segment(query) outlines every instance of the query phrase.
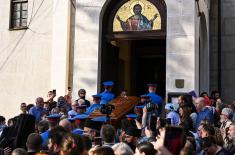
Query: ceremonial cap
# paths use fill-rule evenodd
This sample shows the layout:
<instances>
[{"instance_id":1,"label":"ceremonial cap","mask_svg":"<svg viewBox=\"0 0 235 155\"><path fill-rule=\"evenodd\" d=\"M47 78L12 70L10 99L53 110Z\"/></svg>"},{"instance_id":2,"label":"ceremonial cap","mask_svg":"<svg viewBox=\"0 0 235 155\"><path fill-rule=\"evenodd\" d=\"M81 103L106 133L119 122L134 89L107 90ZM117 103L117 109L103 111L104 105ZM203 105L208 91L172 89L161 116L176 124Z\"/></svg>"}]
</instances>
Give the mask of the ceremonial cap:
<instances>
[{"instance_id":1,"label":"ceremonial cap","mask_svg":"<svg viewBox=\"0 0 235 155\"><path fill-rule=\"evenodd\" d=\"M137 115L135 114L127 114L126 116L129 121L137 118Z\"/></svg>"},{"instance_id":2,"label":"ceremonial cap","mask_svg":"<svg viewBox=\"0 0 235 155\"><path fill-rule=\"evenodd\" d=\"M91 129L98 130L98 132L101 128L101 123L99 122L88 119L85 121L84 127L90 128Z\"/></svg>"},{"instance_id":3,"label":"ceremonial cap","mask_svg":"<svg viewBox=\"0 0 235 155\"><path fill-rule=\"evenodd\" d=\"M81 123L81 121L87 119L88 117L88 115L84 114L80 114L76 115L73 119L77 122L75 123Z\"/></svg>"},{"instance_id":4,"label":"ceremonial cap","mask_svg":"<svg viewBox=\"0 0 235 155\"><path fill-rule=\"evenodd\" d=\"M114 82L112 81L107 81L103 82L103 85L106 86L113 86L114 84Z\"/></svg>"},{"instance_id":5,"label":"ceremonial cap","mask_svg":"<svg viewBox=\"0 0 235 155\"><path fill-rule=\"evenodd\" d=\"M80 129L76 129L72 131L72 133L82 136L84 131L85 130Z\"/></svg>"},{"instance_id":6,"label":"ceremonial cap","mask_svg":"<svg viewBox=\"0 0 235 155\"><path fill-rule=\"evenodd\" d=\"M63 115L59 114L51 114L47 116L47 120L51 122L55 122L60 120L60 117Z\"/></svg>"},{"instance_id":7,"label":"ceremonial cap","mask_svg":"<svg viewBox=\"0 0 235 155\"><path fill-rule=\"evenodd\" d=\"M91 96L95 99L101 99L102 96L99 94L95 94L97 95L93 95Z\"/></svg>"},{"instance_id":8,"label":"ceremonial cap","mask_svg":"<svg viewBox=\"0 0 235 155\"><path fill-rule=\"evenodd\" d=\"M150 96L146 94L139 96L144 99L146 99L150 98Z\"/></svg>"},{"instance_id":9,"label":"ceremonial cap","mask_svg":"<svg viewBox=\"0 0 235 155\"><path fill-rule=\"evenodd\" d=\"M75 121L74 118L67 118L68 121L73 122Z\"/></svg>"},{"instance_id":10,"label":"ceremonial cap","mask_svg":"<svg viewBox=\"0 0 235 155\"><path fill-rule=\"evenodd\" d=\"M151 83L146 85L148 85L148 87L152 87L156 88L157 86L157 84L155 84Z\"/></svg>"},{"instance_id":11,"label":"ceremonial cap","mask_svg":"<svg viewBox=\"0 0 235 155\"><path fill-rule=\"evenodd\" d=\"M96 117L92 119L93 121L98 122L106 123L107 122L111 119L105 116L99 116L101 117Z\"/></svg>"},{"instance_id":12,"label":"ceremonial cap","mask_svg":"<svg viewBox=\"0 0 235 155\"><path fill-rule=\"evenodd\" d=\"M139 106L135 106L135 108L142 109L144 108L144 105L137 105Z\"/></svg>"},{"instance_id":13,"label":"ceremonial cap","mask_svg":"<svg viewBox=\"0 0 235 155\"><path fill-rule=\"evenodd\" d=\"M140 130L135 127L128 127L126 131L126 135L127 135L135 137L141 137L141 130Z\"/></svg>"}]
</instances>

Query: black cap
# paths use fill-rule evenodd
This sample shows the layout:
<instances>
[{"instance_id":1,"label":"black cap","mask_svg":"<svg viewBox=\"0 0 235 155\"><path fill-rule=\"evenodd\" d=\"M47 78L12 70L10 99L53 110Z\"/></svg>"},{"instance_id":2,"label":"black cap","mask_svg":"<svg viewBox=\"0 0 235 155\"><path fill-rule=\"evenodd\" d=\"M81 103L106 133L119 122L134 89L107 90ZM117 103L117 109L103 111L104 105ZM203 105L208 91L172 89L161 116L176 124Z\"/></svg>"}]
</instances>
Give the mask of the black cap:
<instances>
[{"instance_id":1,"label":"black cap","mask_svg":"<svg viewBox=\"0 0 235 155\"><path fill-rule=\"evenodd\" d=\"M126 131L126 135L132 136L135 137L141 137L141 130L138 129L134 127L128 127Z\"/></svg>"},{"instance_id":2,"label":"black cap","mask_svg":"<svg viewBox=\"0 0 235 155\"><path fill-rule=\"evenodd\" d=\"M87 119L85 122L84 127L86 127L96 130L100 131L99 130L101 129L101 125L103 125L99 122L93 121L94 120Z\"/></svg>"}]
</instances>

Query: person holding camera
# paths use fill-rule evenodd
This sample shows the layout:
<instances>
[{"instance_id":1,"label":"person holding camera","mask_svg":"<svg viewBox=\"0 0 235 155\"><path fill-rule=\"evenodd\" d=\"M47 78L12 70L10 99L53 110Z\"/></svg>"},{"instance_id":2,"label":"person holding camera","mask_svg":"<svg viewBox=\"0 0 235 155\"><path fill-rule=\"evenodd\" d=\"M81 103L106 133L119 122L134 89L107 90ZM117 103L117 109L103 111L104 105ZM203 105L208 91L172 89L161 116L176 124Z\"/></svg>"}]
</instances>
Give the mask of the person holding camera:
<instances>
[{"instance_id":1,"label":"person holding camera","mask_svg":"<svg viewBox=\"0 0 235 155\"><path fill-rule=\"evenodd\" d=\"M143 103L144 105L142 119L142 127L150 126L151 123L149 123L153 121L157 118L158 114L157 109L158 111L158 106L152 102L151 97L152 96L146 95L141 95L141 99ZM142 100L142 98L143 98L145 99Z\"/></svg>"}]
</instances>

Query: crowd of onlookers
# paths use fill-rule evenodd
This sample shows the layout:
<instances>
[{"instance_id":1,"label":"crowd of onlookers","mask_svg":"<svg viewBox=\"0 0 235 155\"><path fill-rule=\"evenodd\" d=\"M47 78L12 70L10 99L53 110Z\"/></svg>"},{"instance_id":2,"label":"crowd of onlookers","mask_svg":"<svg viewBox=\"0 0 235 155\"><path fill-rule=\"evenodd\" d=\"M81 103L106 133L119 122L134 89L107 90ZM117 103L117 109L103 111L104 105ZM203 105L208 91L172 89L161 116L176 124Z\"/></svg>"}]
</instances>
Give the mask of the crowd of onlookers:
<instances>
[{"instance_id":1,"label":"crowd of onlookers","mask_svg":"<svg viewBox=\"0 0 235 155\"><path fill-rule=\"evenodd\" d=\"M93 95L92 103L86 99L86 92L83 88L78 91L78 97L76 100L72 99L70 88L66 95L58 97L55 102L56 91L49 91L46 99L39 97L35 99L35 104L20 103L21 114L9 119L7 123L4 117L0 115L0 153L6 155L10 154L17 155L35 154L66 155L129 155L155 155L157 154L168 155L235 155L235 100L231 103L224 103L218 91L213 91L210 96L205 92L201 93L198 97L193 91L178 97L178 102L164 104L162 98L156 94L157 85L149 84L148 93L141 96L139 101L130 113L126 114L118 123L111 125L110 123L112 118L105 116L94 118L89 118L90 114L96 110L100 110L103 105L108 105L110 100L114 99L112 92L113 83L107 82L104 91L100 94ZM127 91L123 90L120 95L123 99L127 97Z\"/></svg>"}]
</instances>

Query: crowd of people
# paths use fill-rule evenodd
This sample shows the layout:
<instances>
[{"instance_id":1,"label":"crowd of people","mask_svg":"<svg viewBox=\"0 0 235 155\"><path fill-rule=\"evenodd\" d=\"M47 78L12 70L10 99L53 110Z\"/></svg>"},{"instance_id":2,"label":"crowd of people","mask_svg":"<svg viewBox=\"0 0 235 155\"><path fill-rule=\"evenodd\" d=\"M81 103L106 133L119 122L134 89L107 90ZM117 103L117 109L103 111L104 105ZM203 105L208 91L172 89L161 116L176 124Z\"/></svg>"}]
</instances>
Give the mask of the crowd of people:
<instances>
[{"instance_id":1,"label":"crowd of people","mask_svg":"<svg viewBox=\"0 0 235 155\"><path fill-rule=\"evenodd\" d=\"M141 95L139 101L130 113L126 114L119 122L114 125L108 115L94 118L88 117L95 111L110 104L108 103L116 97L112 92L113 81L104 82L104 90L102 93L93 95L92 103L86 99L86 89L80 89L76 100L72 99L71 91L70 87L66 96L59 96L55 102L56 90L48 91L47 98L37 97L34 104L20 103L21 114L9 119L6 124L5 116L0 116L0 153L4 155L27 155L47 155L128 155L210 155L235 155L235 101L231 103L224 103L218 91L213 91L210 96L205 91L198 96L193 92L187 93L178 97L178 102L170 103L165 104L160 96L156 94L157 84L148 84L148 93ZM119 96L127 99L127 91L123 90Z\"/></svg>"}]
</instances>

